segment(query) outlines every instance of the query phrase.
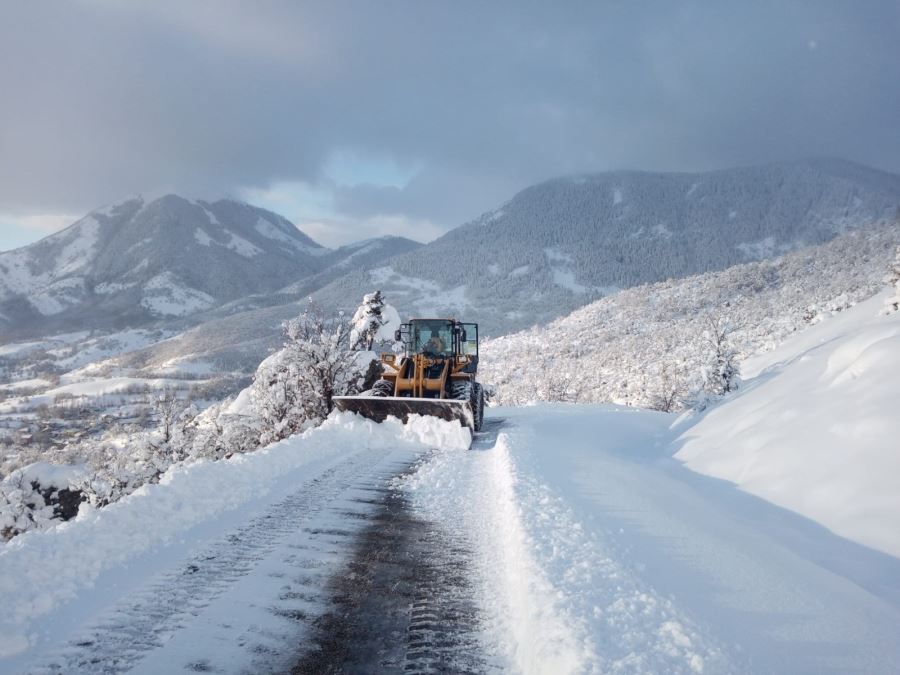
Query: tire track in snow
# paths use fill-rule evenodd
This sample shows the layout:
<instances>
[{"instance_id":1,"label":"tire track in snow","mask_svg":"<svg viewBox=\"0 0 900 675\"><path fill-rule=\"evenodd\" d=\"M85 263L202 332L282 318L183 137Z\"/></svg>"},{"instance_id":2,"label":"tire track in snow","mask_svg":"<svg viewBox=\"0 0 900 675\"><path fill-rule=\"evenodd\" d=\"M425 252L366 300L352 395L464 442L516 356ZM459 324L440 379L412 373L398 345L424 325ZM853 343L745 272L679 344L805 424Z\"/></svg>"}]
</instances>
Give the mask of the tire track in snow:
<instances>
[{"instance_id":1,"label":"tire track in snow","mask_svg":"<svg viewBox=\"0 0 900 675\"><path fill-rule=\"evenodd\" d=\"M412 515L407 497L394 487L381 487L373 500L377 508L357 543L353 558L344 570L331 581L331 609L317 620L313 642L292 669L293 675L340 673L482 673L491 670L482 655L480 615L473 601L469 578L471 553L461 542L433 524Z\"/></svg>"},{"instance_id":2,"label":"tire track in snow","mask_svg":"<svg viewBox=\"0 0 900 675\"><path fill-rule=\"evenodd\" d=\"M58 652L27 672L33 673L116 673L130 670L149 653L161 647L241 578L249 573L290 535L302 531L310 520L327 508L389 454L388 449L356 454L326 470L284 499L268 507L266 511L212 544L174 569L157 576L137 594L113 610ZM334 539L335 532L308 530L308 538ZM204 663L197 663L194 670L206 670Z\"/></svg>"}]
</instances>

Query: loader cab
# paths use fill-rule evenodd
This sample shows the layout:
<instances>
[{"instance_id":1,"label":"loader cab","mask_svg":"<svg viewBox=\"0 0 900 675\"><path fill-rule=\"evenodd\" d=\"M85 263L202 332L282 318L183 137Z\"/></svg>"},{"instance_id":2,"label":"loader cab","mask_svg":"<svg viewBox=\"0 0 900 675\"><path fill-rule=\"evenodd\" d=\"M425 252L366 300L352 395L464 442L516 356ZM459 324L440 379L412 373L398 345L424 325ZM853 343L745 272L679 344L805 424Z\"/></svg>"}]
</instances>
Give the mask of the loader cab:
<instances>
[{"instance_id":1,"label":"loader cab","mask_svg":"<svg viewBox=\"0 0 900 675\"><path fill-rule=\"evenodd\" d=\"M402 325L395 335L396 340L404 344L406 355L421 354L435 358L473 358L477 362L478 350L478 324L461 322L450 319L414 319Z\"/></svg>"}]
</instances>

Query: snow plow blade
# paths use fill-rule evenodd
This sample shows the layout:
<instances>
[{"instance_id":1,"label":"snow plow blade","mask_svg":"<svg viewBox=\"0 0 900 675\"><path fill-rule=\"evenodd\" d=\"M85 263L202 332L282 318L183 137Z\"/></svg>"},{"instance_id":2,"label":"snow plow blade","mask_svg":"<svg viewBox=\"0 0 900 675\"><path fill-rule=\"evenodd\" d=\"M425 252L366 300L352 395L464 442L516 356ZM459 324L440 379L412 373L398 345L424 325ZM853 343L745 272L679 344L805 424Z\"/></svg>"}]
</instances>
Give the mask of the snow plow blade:
<instances>
[{"instance_id":1,"label":"snow plow blade","mask_svg":"<svg viewBox=\"0 0 900 675\"><path fill-rule=\"evenodd\" d=\"M384 421L390 415L404 422L408 421L409 416L414 414L437 417L447 421L457 421L474 432L473 413L469 402L462 400L399 397L355 396L333 397L334 406L341 411L354 412L379 423Z\"/></svg>"}]
</instances>

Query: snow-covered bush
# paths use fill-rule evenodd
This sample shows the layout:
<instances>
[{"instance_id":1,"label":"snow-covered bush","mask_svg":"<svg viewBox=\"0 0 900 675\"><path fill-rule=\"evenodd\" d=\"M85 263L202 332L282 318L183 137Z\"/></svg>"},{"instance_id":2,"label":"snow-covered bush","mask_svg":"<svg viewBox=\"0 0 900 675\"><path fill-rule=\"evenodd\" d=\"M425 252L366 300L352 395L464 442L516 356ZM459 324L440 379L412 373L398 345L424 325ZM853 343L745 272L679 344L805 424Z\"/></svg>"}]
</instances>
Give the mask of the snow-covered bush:
<instances>
[{"instance_id":1,"label":"snow-covered bush","mask_svg":"<svg viewBox=\"0 0 900 675\"><path fill-rule=\"evenodd\" d=\"M652 409L667 412L672 412L678 409L682 403L685 395L685 390L682 379L673 364L664 362L657 365L655 373L656 387L649 406Z\"/></svg>"},{"instance_id":2,"label":"snow-covered bush","mask_svg":"<svg viewBox=\"0 0 900 675\"><path fill-rule=\"evenodd\" d=\"M234 410L235 401L227 400L209 407L192 420L193 430L188 455L193 458L218 460L236 454L250 452L260 447L261 424L252 406L245 406L239 411Z\"/></svg>"},{"instance_id":3,"label":"snow-covered bush","mask_svg":"<svg viewBox=\"0 0 900 675\"><path fill-rule=\"evenodd\" d=\"M352 351L351 335L352 323L341 313L327 317L321 309L312 302L300 316L284 324L285 344L283 348L263 361L258 368L252 387L252 397L262 423L261 443L265 444L287 437L324 420L332 410L334 396L358 393L371 359L371 353Z\"/></svg>"},{"instance_id":4,"label":"snow-covered bush","mask_svg":"<svg viewBox=\"0 0 900 675\"><path fill-rule=\"evenodd\" d=\"M393 343L394 332L401 326L401 320L399 314L395 308L385 302L385 296L379 289L372 293L364 295L363 301L354 314L351 320L352 326L350 339L354 349L365 351L372 351L376 346L386 343Z\"/></svg>"},{"instance_id":5,"label":"snow-covered bush","mask_svg":"<svg viewBox=\"0 0 900 675\"><path fill-rule=\"evenodd\" d=\"M59 522L71 519L78 513L79 506L84 498L82 492L76 487L84 473L83 467L73 466L56 466L41 461L14 471L0 482L0 540L6 541L19 534L34 529L46 529Z\"/></svg>"}]
</instances>

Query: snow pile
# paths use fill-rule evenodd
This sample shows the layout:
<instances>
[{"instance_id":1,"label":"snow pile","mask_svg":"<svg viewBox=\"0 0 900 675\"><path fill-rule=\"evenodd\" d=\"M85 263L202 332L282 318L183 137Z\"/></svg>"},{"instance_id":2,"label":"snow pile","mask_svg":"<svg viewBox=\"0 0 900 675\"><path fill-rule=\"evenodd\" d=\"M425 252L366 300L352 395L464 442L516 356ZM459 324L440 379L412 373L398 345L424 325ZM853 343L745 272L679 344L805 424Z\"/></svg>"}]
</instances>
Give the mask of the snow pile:
<instances>
[{"instance_id":1,"label":"snow pile","mask_svg":"<svg viewBox=\"0 0 900 675\"><path fill-rule=\"evenodd\" d=\"M470 430L455 421L451 422L430 416L410 415L407 423L398 430L398 438L406 442L417 443L429 447L452 451L466 450L471 446L472 438ZM391 425L402 424L399 420L390 416L385 423L390 422Z\"/></svg>"},{"instance_id":2,"label":"snow pile","mask_svg":"<svg viewBox=\"0 0 900 675\"><path fill-rule=\"evenodd\" d=\"M301 479L367 450L396 448L423 449L429 443L457 442L458 434L451 423L413 419L407 427L392 418L380 425L351 414L335 414L318 428L254 453L220 461L203 460L174 467L156 484L148 484L119 501L101 510L83 509L75 519L47 532L27 532L0 549L0 605L5 609L0 616L0 657L8 657L33 645L42 618L80 595L103 571L124 564L146 552L158 549L181 537L193 527L266 498L277 498L276 490L288 490Z\"/></svg>"},{"instance_id":3,"label":"snow pile","mask_svg":"<svg viewBox=\"0 0 900 675\"><path fill-rule=\"evenodd\" d=\"M528 534L521 523L508 451L500 441L498 447L485 454L479 452L475 463L464 452L448 451L438 453L415 473L398 481L399 485L412 494L414 506L428 518L458 531L475 543L477 584L480 592L479 604L488 622L488 638L500 643L486 646L507 663L507 667L518 672L549 673L574 672L585 659L583 634L559 608L554 592L531 555Z\"/></svg>"},{"instance_id":4,"label":"snow pile","mask_svg":"<svg viewBox=\"0 0 900 675\"><path fill-rule=\"evenodd\" d=\"M900 313L879 317L883 294L803 333L770 354L748 362L746 372L757 375L742 391L705 415L680 437L677 457L694 470L734 482L744 490L813 519L844 537L900 557L900 492L897 488L900 464Z\"/></svg>"}]
</instances>

